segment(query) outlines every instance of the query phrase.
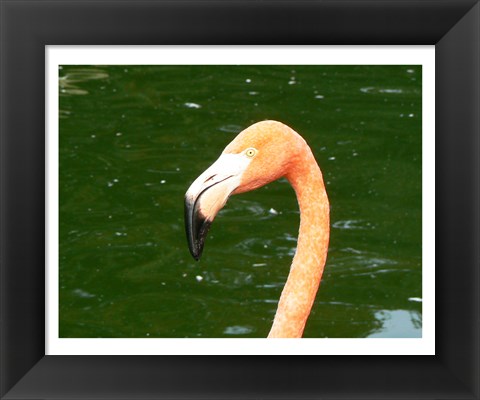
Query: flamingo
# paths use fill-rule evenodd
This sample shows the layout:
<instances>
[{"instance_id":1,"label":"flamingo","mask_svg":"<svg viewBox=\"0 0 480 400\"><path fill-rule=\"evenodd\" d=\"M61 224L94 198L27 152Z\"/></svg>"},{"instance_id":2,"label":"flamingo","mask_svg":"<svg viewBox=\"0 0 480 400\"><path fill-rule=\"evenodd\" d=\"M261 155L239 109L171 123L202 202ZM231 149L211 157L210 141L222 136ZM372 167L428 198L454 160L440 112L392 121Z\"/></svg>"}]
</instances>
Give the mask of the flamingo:
<instances>
[{"instance_id":1,"label":"flamingo","mask_svg":"<svg viewBox=\"0 0 480 400\"><path fill-rule=\"evenodd\" d=\"M310 148L304 139L290 127L278 121L268 120L255 123L238 134L224 150L218 159L193 182L185 194L185 224L190 253L198 261L202 253L208 231L217 213L226 203L230 195L243 193L261 187L282 177L286 178L295 190L300 211L300 223L297 247L288 276L279 301L278 306L268 338L301 338L320 284L327 256L329 240L329 203L321 171Z\"/></svg>"}]
</instances>

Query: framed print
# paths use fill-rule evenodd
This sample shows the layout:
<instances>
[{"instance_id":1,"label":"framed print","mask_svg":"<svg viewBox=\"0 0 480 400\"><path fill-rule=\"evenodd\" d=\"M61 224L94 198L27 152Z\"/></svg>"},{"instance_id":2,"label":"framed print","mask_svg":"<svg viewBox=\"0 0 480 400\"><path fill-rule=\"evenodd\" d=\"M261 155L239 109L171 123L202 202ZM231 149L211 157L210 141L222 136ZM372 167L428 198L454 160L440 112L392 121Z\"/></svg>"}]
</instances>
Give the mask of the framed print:
<instances>
[{"instance_id":1,"label":"framed print","mask_svg":"<svg viewBox=\"0 0 480 400\"><path fill-rule=\"evenodd\" d=\"M404 398L479 398L479 250L479 6L477 1L349 3L217 2L2 2L1 216L2 317L1 398ZM222 160L244 157L209 176L206 183L227 170L256 165L284 132L303 135L321 168L330 204L330 245L319 294L297 339L266 339L276 310L291 258L302 251L306 239L296 239L300 215L295 200L296 192L305 226L309 200L303 202L292 168L285 175L295 188L295 194L285 180L271 186L260 177L239 183L238 192L267 184L263 191L236 195L220 213L204 245L209 267L195 261L202 251L193 235L206 235L196 224L207 211L196 203L183 216L184 194L196 179L233 139ZM246 142L238 153L234 136L253 123L253 129L277 129L263 142ZM268 159L269 169L293 147L287 145ZM331 133L322 137L313 130L321 124Z\"/></svg>"}]
</instances>

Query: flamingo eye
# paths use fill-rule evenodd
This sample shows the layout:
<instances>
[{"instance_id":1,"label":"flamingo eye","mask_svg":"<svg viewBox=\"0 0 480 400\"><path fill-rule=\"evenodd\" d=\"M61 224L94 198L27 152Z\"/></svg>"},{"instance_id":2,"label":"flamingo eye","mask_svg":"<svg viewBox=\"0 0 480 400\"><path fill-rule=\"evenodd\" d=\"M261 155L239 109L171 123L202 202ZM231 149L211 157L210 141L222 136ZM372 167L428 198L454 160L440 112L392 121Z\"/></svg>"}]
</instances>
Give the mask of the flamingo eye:
<instances>
[{"instance_id":1,"label":"flamingo eye","mask_svg":"<svg viewBox=\"0 0 480 400\"><path fill-rule=\"evenodd\" d=\"M254 157L256 155L257 151L255 148L250 148L245 151L246 156L250 158Z\"/></svg>"}]
</instances>

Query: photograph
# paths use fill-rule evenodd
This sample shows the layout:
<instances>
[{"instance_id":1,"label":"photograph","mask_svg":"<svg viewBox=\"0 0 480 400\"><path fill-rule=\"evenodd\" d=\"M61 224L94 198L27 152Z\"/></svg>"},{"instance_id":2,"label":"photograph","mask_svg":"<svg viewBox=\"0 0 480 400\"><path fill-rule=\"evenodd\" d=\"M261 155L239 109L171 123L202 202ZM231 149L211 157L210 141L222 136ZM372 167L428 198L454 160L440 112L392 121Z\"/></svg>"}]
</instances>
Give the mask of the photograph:
<instances>
[{"instance_id":1,"label":"photograph","mask_svg":"<svg viewBox=\"0 0 480 400\"><path fill-rule=\"evenodd\" d=\"M422 65L60 65L58 71L59 171L59 338L422 338Z\"/></svg>"}]
</instances>

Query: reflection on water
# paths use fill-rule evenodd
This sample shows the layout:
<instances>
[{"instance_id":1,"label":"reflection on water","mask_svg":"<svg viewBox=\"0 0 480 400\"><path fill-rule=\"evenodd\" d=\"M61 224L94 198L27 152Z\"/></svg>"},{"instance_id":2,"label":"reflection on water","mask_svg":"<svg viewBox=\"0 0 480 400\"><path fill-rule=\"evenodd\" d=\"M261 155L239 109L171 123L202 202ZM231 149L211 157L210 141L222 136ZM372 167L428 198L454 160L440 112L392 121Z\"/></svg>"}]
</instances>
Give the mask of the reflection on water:
<instances>
[{"instance_id":1,"label":"reflection on water","mask_svg":"<svg viewBox=\"0 0 480 400\"><path fill-rule=\"evenodd\" d=\"M223 208L219 213L225 220L230 221L241 220L245 219L266 220L273 218L281 212L278 211L272 208L268 209L263 205L261 203L242 199L238 198L239 199L235 199L236 207L231 209L231 207Z\"/></svg>"},{"instance_id":2,"label":"reflection on water","mask_svg":"<svg viewBox=\"0 0 480 400\"><path fill-rule=\"evenodd\" d=\"M59 87L59 96L61 97L65 96L86 95L89 93L86 89L82 88L82 83L92 80L99 80L108 79L108 73L100 69L88 68L68 68L68 72L62 75L62 70L64 67L60 66ZM59 119L67 118L71 115L72 111L59 108Z\"/></svg>"},{"instance_id":3,"label":"reflection on water","mask_svg":"<svg viewBox=\"0 0 480 400\"><path fill-rule=\"evenodd\" d=\"M75 69L69 69L67 73L59 77L59 90L60 96L79 95L85 95L89 93L87 90L81 88L80 84L91 80L108 79L109 76L107 72L99 69L85 68L79 68ZM60 67L61 69L64 67Z\"/></svg>"},{"instance_id":4,"label":"reflection on water","mask_svg":"<svg viewBox=\"0 0 480 400\"><path fill-rule=\"evenodd\" d=\"M224 332L227 335L235 335L235 336L239 335L243 335L251 333L253 331L252 327L242 326L230 326L226 328Z\"/></svg>"},{"instance_id":5,"label":"reflection on water","mask_svg":"<svg viewBox=\"0 0 480 400\"><path fill-rule=\"evenodd\" d=\"M422 337L422 333L421 329L422 325L422 321L421 314L415 311L395 310L390 311L388 310L383 310L375 313L375 318L383 324L379 330L368 335L369 338L379 338L392 337L401 338Z\"/></svg>"},{"instance_id":6,"label":"reflection on water","mask_svg":"<svg viewBox=\"0 0 480 400\"><path fill-rule=\"evenodd\" d=\"M331 241L324 276L304 337L421 337L421 69L416 66L229 66L107 66L95 67L64 66L59 72L60 114L60 333L61 337L266 337L296 248L300 214L294 193L285 178L251 193L233 196L213 224L200 262L192 260L186 244L183 216L183 195L197 175L209 166L238 132L255 121L268 118L282 120L297 129L308 141L323 171L331 205Z\"/></svg>"},{"instance_id":7,"label":"reflection on water","mask_svg":"<svg viewBox=\"0 0 480 400\"><path fill-rule=\"evenodd\" d=\"M374 229L374 225L373 227L370 222L366 221L352 220L348 220L344 221L337 221L333 223L332 224L332 228L343 229Z\"/></svg>"}]
</instances>

